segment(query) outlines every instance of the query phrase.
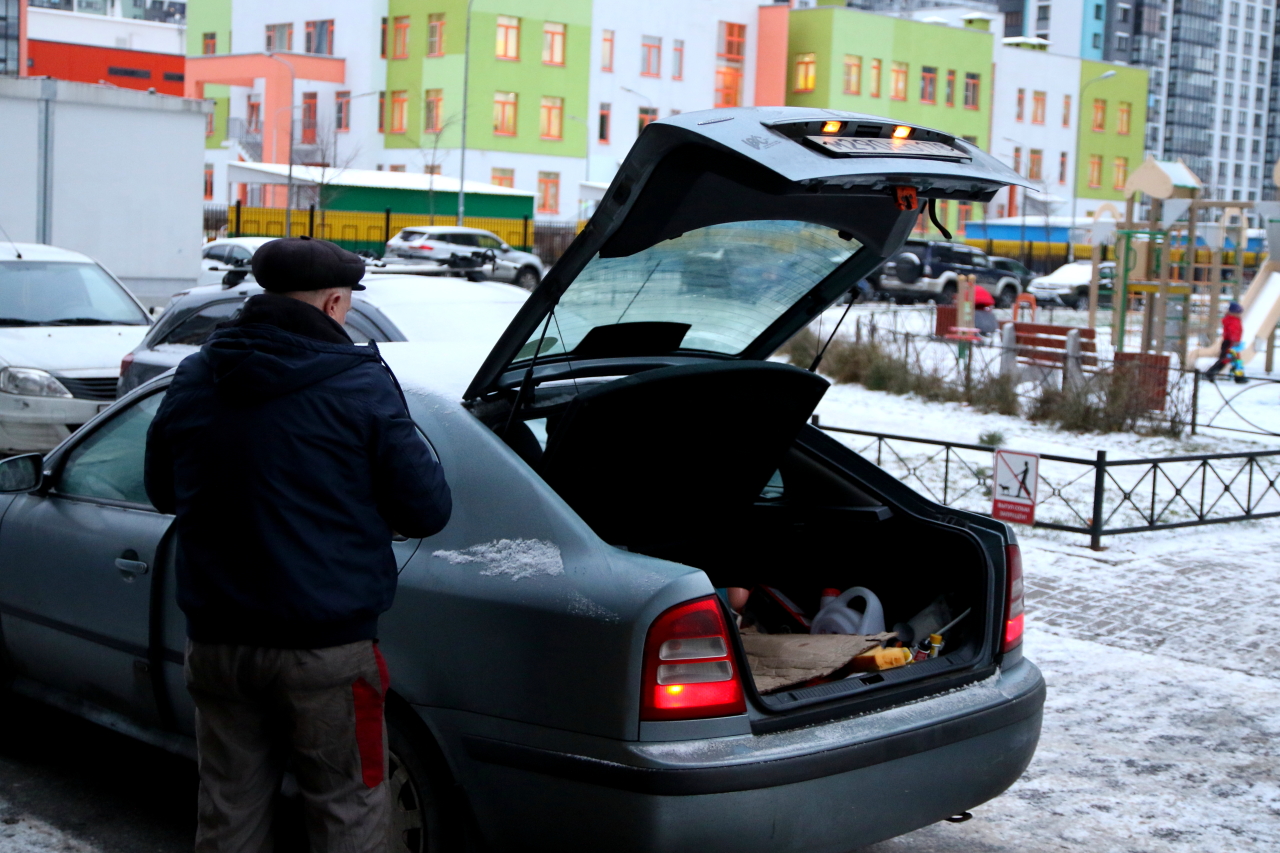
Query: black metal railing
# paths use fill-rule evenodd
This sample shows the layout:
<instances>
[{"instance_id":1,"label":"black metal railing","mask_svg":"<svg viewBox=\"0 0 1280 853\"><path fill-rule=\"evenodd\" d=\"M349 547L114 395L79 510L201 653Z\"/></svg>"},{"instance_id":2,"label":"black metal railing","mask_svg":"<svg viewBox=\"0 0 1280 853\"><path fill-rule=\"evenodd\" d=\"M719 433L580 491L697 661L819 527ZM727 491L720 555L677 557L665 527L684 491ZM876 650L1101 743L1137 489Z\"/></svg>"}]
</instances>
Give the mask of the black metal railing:
<instances>
[{"instance_id":1,"label":"black metal railing","mask_svg":"<svg viewBox=\"0 0 1280 853\"><path fill-rule=\"evenodd\" d=\"M1280 517L1280 451L1276 450L1129 459L1108 459L1106 451L1097 451L1094 459L1040 453L1035 526L1088 535L1092 549L1101 549L1101 537L1194 526ZM864 431L825 424L815 415L811 421L822 430L849 438L845 441L856 451L937 503L986 515L991 514L993 446Z\"/></svg>"}]
</instances>

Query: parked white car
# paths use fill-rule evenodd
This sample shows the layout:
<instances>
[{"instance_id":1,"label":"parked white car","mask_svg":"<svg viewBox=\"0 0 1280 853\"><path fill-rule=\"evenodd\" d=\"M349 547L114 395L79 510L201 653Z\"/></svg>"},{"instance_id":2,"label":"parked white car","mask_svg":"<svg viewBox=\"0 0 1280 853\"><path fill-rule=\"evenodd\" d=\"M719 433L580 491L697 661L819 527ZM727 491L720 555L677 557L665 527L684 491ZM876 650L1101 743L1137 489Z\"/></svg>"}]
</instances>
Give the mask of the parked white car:
<instances>
[{"instance_id":1,"label":"parked white car","mask_svg":"<svg viewBox=\"0 0 1280 853\"><path fill-rule=\"evenodd\" d=\"M0 450L44 451L54 447L115 400L121 358L141 341L152 323L145 309L110 273L86 255L45 245L0 243Z\"/></svg>"},{"instance_id":2,"label":"parked white car","mask_svg":"<svg viewBox=\"0 0 1280 853\"><path fill-rule=\"evenodd\" d=\"M493 253L495 260L493 277L498 280L511 282L531 291L545 274L542 262L535 254L516 250L490 232L479 229L463 227L438 227L416 226L403 229L386 244L385 255L392 258L448 260L451 255L477 254L489 251Z\"/></svg>"},{"instance_id":3,"label":"parked white car","mask_svg":"<svg viewBox=\"0 0 1280 853\"><path fill-rule=\"evenodd\" d=\"M197 280L197 286L222 284L227 271L246 271L245 281L254 282L250 266L252 256L260 246L279 238L271 237L231 237L217 239L205 244L201 251L201 270Z\"/></svg>"},{"instance_id":4,"label":"parked white car","mask_svg":"<svg viewBox=\"0 0 1280 853\"><path fill-rule=\"evenodd\" d=\"M1065 264L1047 275L1033 278L1026 290L1036 297L1038 303L1056 303L1079 309L1088 308L1088 289L1092 276L1092 260L1079 260L1072 263ZM1109 304L1111 283L1114 277L1115 261L1105 261L1100 264L1100 303Z\"/></svg>"}]
</instances>

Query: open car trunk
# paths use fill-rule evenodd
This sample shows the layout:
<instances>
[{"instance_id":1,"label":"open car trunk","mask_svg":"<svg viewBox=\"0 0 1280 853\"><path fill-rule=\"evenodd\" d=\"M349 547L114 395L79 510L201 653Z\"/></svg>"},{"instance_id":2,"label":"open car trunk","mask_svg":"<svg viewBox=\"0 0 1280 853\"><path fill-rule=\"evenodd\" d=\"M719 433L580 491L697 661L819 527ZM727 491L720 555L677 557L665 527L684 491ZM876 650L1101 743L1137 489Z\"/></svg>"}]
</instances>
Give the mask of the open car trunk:
<instances>
[{"instance_id":1,"label":"open car trunk","mask_svg":"<svg viewBox=\"0 0 1280 853\"><path fill-rule=\"evenodd\" d=\"M967 528L923 515L886 496L854 471L861 459L805 423L828 385L816 374L773 362L708 361L698 364L647 370L625 378L542 389L526 410L530 421L494 422L494 427L610 545L703 569L716 588L749 590L746 606L727 613L740 628L737 653L748 691L758 708L772 715L830 702L848 703L893 688L991 663L995 573L982 545ZM883 611L884 626L852 633L808 634L824 589L847 590L855 586L871 590ZM899 654L914 658L915 644L957 618L936 657L888 665L861 655L904 645Z\"/></svg>"}]
</instances>

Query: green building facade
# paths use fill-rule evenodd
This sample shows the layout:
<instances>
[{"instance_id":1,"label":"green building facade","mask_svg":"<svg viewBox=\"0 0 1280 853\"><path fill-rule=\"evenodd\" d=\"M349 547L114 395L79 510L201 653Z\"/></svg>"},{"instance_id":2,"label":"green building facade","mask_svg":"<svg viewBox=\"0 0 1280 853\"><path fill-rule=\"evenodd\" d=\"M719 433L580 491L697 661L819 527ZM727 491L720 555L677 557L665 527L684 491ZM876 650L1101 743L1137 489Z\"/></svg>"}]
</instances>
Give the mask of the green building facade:
<instances>
[{"instance_id":1,"label":"green building facade","mask_svg":"<svg viewBox=\"0 0 1280 853\"><path fill-rule=\"evenodd\" d=\"M186 23L186 50L189 57L205 54L207 34L213 36L213 52L217 54L228 54L232 52L232 0L200 0L188 4ZM227 121L229 113L229 87L224 85L205 85L205 97L214 100L213 133L206 136L206 148L219 149L227 136Z\"/></svg>"},{"instance_id":2,"label":"green building facade","mask_svg":"<svg viewBox=\"0 0 1280 853\"><path fill-rule=\"evenodd\" d=\"M1147 112L1148 70L1100 62L1084 60L1080 64L1080 89L1078 121L1079 134L1076 177L1077 213L1082 216L1091 213L1095 205L1085 205L1084 200L1124 201L1123 179L1142 163L1144 155L1144 133ZM1114 77L1099 79L1106 72L1114 72Z\"/></svg>"},{"instance_id":3,"label":"green building facade","mask_svg":"<svg viewBox=\"0 0 1280 853\"><path fill-rule=\"evenodd\" d=\"M982 29L944 26L839 7L822 7L792 11L789 22L787 105L837 109L863 113L935 128L965 139L986 150L990 147L993 35ZM947 227L957 225L959 209L946 210Z\"/></svg>"}]
</instances>

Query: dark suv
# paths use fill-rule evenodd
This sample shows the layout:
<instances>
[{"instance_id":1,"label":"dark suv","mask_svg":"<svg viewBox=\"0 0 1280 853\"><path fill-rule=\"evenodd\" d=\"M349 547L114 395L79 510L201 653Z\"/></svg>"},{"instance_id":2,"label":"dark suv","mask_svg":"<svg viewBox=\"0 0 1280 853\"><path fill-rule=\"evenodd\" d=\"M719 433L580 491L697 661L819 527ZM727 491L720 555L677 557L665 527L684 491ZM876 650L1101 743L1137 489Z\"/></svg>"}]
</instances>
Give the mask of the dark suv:
<instances>
[{"instance_id":1,"label":"dark suv","mask_svg":"<svg viewBox=\"0 0 1280 853\"><path fill-rule=\"evenodd\" d=\"M942 304L950 304L955 298L958 276L974 274L978 284L990 292L999 307L1009 307L1022 291L1022 284L1016 274L995 267L985 253L967 245L940 241L908 240L900 252L882 266L878 288L891 296L918 299L933 299Z\"/></svg>"}]
</instances>

